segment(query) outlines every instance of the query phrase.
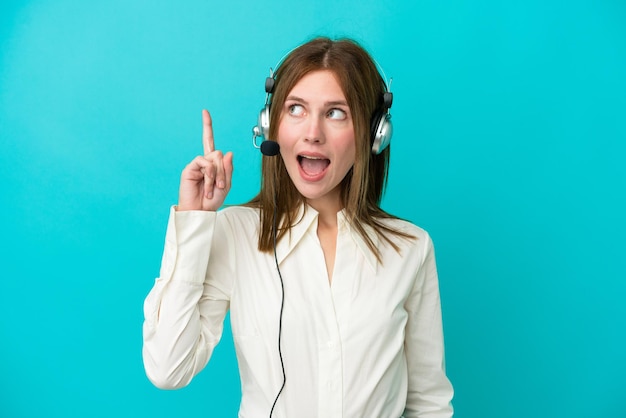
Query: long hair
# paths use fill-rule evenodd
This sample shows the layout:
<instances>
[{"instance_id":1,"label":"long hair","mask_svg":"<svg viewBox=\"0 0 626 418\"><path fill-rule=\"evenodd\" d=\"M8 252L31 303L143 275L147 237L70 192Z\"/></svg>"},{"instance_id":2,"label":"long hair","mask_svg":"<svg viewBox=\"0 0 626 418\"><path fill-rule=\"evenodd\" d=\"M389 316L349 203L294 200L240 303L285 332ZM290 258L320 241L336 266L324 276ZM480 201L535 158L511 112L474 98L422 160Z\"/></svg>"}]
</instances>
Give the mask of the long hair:
<instances>
[{"instance_id":1,"label":"long hair","mask_svg":"<svg viewBox=\"0 0 626 418\"><path fill-rule=\"evenodd\" d=\"M388 235L412 238L409 234L388 227L383 220L394 217L381 209L380 204L387 181L390 150L389 146L377 155L372 155L372 118L383 110L383 96L386 89L386 83L381 76L373 59L358 43L349 39L332 40L325 37L318 37L296 48L285 58L275 73L275 85L271 100L269 139L276 140L285 100L292 89L304 76L314 71L329 70L336 76L345 96L352 115L356 146L355 163L341 183L341 197L347 219L351 225L364 239L370 249L382 263L379 252L364 226L368 226L397 250L400 249ZM279 220L276 240L281 240L300 219L295 219L304 200L289 177L282 158L263 156L261 186L260 193L246 205L260 208L261 226L258 244L259 251L270 252L273 248L273 217Z\"/></svg>"}]
</instances>

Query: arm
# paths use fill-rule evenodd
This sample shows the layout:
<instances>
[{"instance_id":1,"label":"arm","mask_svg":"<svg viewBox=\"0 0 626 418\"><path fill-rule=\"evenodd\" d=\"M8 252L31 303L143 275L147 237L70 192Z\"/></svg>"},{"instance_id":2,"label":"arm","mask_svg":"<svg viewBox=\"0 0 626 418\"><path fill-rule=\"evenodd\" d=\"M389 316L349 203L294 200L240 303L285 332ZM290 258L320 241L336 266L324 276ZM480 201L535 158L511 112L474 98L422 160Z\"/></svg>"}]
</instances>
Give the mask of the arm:
<instances>
[{"instance_id":1,"label":"arm","mask_svg":"<svg viewBox=\"0 0 626 418\"><path fill-rule=\"evenodd\" d=\"M230 189L233 169L232 153L223 154L215 150L211 117L207 110L202 110L204 155L197 157L186 166L181 175L178 206L171 210L160 274L144 303L143 352L144 366L149 379L157 386L166 389L179 388L188 384L197 373L204 368L221 336L224 318L229 307L231 271L228 267L216 275L219 279L207 280L207 267L212 245L216 219L216 211L223 203ZM231 237L224 234L216 239L221 246L226 245ZM230 265L226 259L226 266Z\"/></svg>"},{"instance_id":2,"label":"arm","mask_svg":"<svg viewBox=\"0 0 626 418\"><path fill-rule=\"evenodd\" d=\"M426 235L423 262L417 274L414 287L406 303L409 316L406 328L405 345L408 368L408 392L407 401L404 417L431 417L444 418L451 417L453 413L451 402L453 391L451 384L446 375L440 298L434 251L431 239Z\"/></svg>"},{"instance_id":3,"label":"arm","mask_svg":"<svg viewBox=\"0 0 626 418\"><path fill-rule=\"evenodd\" d=\"M229 290L225 284L205 282L207 265L210 255L210 248L215 225L216 213L202 211L176 212L173 208L170 214L163 257L160 274L144 303L143 350L144 366L148 377L156 386L165 389L175 389L187 385L196 374L205 367L222 334L224 318L229 306Z\"/></svg>"}]
</instances>

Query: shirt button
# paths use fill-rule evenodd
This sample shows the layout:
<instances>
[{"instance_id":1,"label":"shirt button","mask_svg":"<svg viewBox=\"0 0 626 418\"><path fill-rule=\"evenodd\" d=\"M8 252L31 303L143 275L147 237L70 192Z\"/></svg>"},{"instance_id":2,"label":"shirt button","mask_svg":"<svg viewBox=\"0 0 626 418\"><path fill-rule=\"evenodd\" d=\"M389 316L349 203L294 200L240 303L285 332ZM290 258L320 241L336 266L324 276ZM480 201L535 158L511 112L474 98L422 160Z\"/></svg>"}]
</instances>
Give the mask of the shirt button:
<instances>
[{"instance_id":1,"label":"shirt button","mask_svg":"<svg viewBox=\"0 0 626 418\"><path fill-rule=\"evenodd\" d=\"M327 347L329 348L333 348L334 347L334 343L332 341L328 341L327 343Z\"/></svg>"}]
</instances>

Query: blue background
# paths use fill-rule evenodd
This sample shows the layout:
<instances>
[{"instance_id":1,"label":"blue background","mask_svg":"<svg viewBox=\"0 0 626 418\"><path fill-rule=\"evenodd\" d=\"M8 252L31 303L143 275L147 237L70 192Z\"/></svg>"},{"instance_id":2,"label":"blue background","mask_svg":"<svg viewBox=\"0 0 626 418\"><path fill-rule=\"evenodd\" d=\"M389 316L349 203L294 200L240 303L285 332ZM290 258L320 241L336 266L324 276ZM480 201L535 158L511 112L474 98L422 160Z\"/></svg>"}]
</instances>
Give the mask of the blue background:
<instances>
[{"instance_id":1,"label":"blue background","mask_svg":"<svg viewBox=\"0 0 626 418\"><path fill-rule=\"evenodd\" d=\"M201 108L213 112L217 146L235 153L234 187L227 203L241 203L257 191L260 154L251 145L251 128L264 101L263 80L284 53L314 35L350 36L363 43L393 79L395 128L389 188L383 206L427 229L435 240L440 274L449 375L456 388L456 416L474 418L626 417L626 333L625 200L626 178L626 3L617 0L429 1L320 0L313 2L199 1L3 1L0 7L0 273L0 417L105 417L236 416L240 391L231 337L227 332L208 367L185 389L169 392L156 389L146 379L141 360L142 302L158 273L169 205L176 203L179 174L186 163L201 151Z\"/></svg>"}]
</instances>

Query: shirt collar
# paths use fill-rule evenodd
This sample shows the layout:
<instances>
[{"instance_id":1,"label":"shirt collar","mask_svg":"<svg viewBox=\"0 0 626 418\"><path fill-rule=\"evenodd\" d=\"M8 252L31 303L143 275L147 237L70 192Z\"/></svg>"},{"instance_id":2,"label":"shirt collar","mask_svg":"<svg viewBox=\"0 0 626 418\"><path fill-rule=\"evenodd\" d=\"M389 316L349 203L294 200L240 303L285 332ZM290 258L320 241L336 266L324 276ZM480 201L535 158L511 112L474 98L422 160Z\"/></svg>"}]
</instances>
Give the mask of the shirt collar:
<instances>
[{"instance_id":1,"label":"shirt collar","mask_svg":"<svg viewBox=\"0 0 626 418\"><path fill-rule=\"evenodd\" d=\"M309 231L316 236L318 220L318 212L310 206L304 204L300 206L294 219L296 223L292 227L290 231L277 243L276 250L279 265L292 252ZM340 235L347 232L359 250L370 267L375 273L378 263L376 256L370 249L365 240L350 224L347 218L344 210L337 213L338 235ZM368 225L364 225L364 229L376 248L378 248L379 242L378 234Z\"/></svg>"}]
</instances>

